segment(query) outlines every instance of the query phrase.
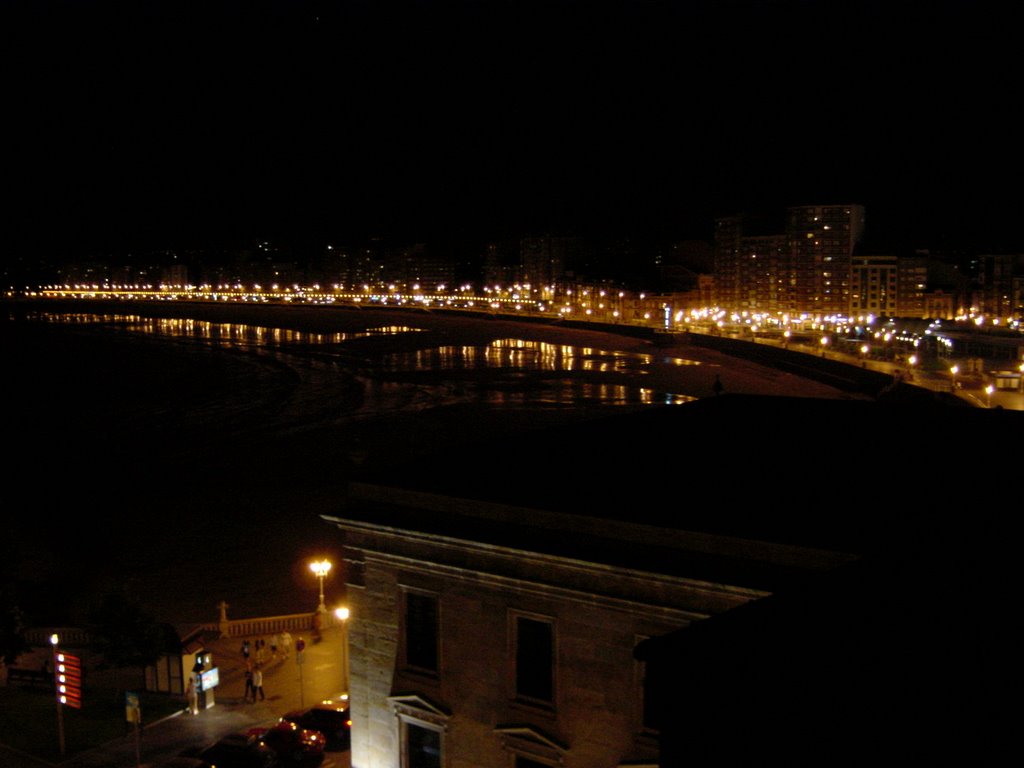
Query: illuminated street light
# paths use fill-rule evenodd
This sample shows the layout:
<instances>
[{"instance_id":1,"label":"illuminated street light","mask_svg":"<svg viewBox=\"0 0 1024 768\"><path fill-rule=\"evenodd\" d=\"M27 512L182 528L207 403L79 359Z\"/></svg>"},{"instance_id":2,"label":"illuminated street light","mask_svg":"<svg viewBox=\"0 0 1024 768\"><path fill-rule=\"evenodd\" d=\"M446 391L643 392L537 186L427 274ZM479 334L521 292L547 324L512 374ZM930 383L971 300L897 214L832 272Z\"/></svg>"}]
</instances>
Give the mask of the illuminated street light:
<instances>
[{"instance_id":1,"label":"illuminated street light","mask_svg":"<svg viewBox=\"0 0 1024 768\"><path fill-rule=\"evenodd\" d=\"M320 561L315 561L310 564L310 568L319 580L319 599L318 612L325 613L326 611L323 586L324 578L331 569L332 565L327 559Z\"/></svg>"},{"instance_id":2,"label":"illuminated street light","mask_svg":"<svg viewBox=\"0 0 1024 768\"><path fill-rule=\"evenodd\" d=\"M951 387L953 392L957 391L956 390L956 376L959 371L958 365L954 365L949 368L951 375Z\"/></svg>"},{"instance_id":3,"label":"illuminated street light","mask_svg":"<svg viewBox=\"0 0 1024 768\"><path fill-rule=\"evenodd\" d=\"M821 348L821 356L824 358L826 355L826 349L829 341L827 336L822 336L820 340Z\"/></svg>"},{"instance_id":4,"label":"illuminated street light","mask_svg":"<svg viewBox=\"0 0 1024 768\"><path fill-rule=\"evenodd\" d=\"M60 754L63 758L66 752L63 712L62 704L59 696L56 697L56 707L58 730L58 741ZM58 656L59 650L59 636L56 632L50 635L50 641L53 648L53 656L55 663ZM56 676L56 665L53 672Z\"/></svg>"},{"instance_id":5,"label":"illuminated street light","mask_svg":"<svg viewBox=\"0 0 1024 768\"><path fill-rule=\"evenodd\" d=\"M993 384L990 384L985 387L985 391L987 396L987 407L991 408L991 396L994 390Z\"/></svg>"}]
</instances>

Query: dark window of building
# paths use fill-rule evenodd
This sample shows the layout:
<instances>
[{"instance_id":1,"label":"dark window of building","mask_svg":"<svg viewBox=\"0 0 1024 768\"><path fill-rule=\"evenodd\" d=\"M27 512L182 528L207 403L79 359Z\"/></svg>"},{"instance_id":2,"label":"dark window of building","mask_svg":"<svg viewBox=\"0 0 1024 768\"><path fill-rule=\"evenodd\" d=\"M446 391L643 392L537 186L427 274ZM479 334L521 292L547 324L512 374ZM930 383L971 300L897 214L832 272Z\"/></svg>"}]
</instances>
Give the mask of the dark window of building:
<instances>
[{"instance_id":1,"label":"dark window of building","mask_svg":"<svg viewBox=\"0 0 1024 768\"><path fill-rule=\"evenodd\" d=\"M406 742L405 746L407 759L406 764L409 768L441 768L442 763L441 746L441 735L439 731L407 722L405 730Z\"/></svg>"},{"instance_id":2,"label":"dark window of building","mask_svg":"<svg viewBox=\"0 0 1024 768\"><path fill-rule=\"evenodd\" d=\"M517 616L515 622L515 692L517 697L552 704L554 699L554 628L550 621Z\"/></svg>"},{"instance_id":3,"label":"dark window of building","mask_svg":"<svg viewBox=\"0 0 1024 768\"><path fill-rule=\"evenodd\" d=\"M405 596L405 661L408 666L436 673L439 669L438 638L438 601L436 596L413 592L407 592Z\"/></svg>"},{"instance_id":4,"label":"dark window of building","mask_svg":"<svg viewBox=\"0 0 1024 768\"><path fill-rule=\"evenodd\" d=\"M652 692L652 686L647 685L646 668L646 664L642 664L641 675L641 726L643 731L650 732L656 732L659 730L656 723L654 715L656 708Z\"/></svg>"}]
</instances>

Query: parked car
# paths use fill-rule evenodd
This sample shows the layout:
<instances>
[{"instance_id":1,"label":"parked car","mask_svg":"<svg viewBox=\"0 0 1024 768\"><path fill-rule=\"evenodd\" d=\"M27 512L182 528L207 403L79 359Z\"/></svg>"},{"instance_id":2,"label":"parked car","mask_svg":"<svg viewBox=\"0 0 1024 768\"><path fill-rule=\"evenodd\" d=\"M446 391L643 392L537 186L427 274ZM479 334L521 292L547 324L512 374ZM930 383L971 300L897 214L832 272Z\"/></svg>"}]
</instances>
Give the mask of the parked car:
<instances>
[{"instance_id":1,"label":"parked car","mask_svg":"<svg viewBox=\"0 0 1024 768\"><path fill-rule=\"evenodd\" d=\"M156 764L156 768L218 768L215 765L197 757L183 756L174 756Z\"/></svg>"},{"instance_id":2,"label":"parked car","mask_svg":"<svg viewBox=\"0 0 1024 768\"><path fill-rule=\"evenodd\" d=\"M281 720L271 728L251 728L248 733L275 751L283 765L300 765L306 768L319 765L324 759L326 737L319 731L302 727L295 723Z\"/></svg>"},{"instance_id":3,"label":"parked car","mask_svg":"<svg viewBox=\"0 0 1024 768\"><path fill-rule=\"evenodd\" d=\"M276 752L257 738L245 733L227 735L212 745L199 752L199 758L219 768L279 768L282 764Z\"/></svg>"},{"instance_id":4,"label":"parked car","mask_svg":"<svg viewBox=\"0 0 1024 768\"><path fill-rule=\"evenodd\" d=\"M326 700L305 709L291 711L281 716L281 721L295 724L302 728L316 730L326 737L326 751L342 751L350 749L351 739L351 717L347 695L337 698Z\"/></svg>"}]
</instances>

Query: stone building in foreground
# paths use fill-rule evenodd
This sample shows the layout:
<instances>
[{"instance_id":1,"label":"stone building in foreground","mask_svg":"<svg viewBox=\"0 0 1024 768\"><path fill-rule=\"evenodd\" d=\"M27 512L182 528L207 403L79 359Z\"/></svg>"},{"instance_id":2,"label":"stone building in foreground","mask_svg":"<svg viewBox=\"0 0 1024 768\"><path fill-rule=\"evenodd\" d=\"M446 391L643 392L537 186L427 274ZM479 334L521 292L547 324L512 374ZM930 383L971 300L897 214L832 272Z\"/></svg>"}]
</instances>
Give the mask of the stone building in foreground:
<instances>
[{"instance_id":1,"label":"stone building in foreground","mask_svg":"<svg viewBox=\"0 0 1024 768\"><path fill-rule=\"evenodd\" d=\"M735 669L748 662L697 644L669 644L661 640L774 597L821 584L824 594L809 614L828 601L828 577L862 560L866 553L892 550L947 496L938 488L914 483L874 486L863 473L874 441L892 442L891 430L913 430L925 445L934 445L939 434L976 433L1000 415L959 408L904 408L865 401L825 401L727 396L586 422L566 430L538 431L497 444L480 444L409 466L378 465L352 484L338 512L322 515L343 537L349 605L353 768L495 768L714 765L716 745L750 732L752 713L713 685L718 675L736 685ZM702 724L717 723L713 743L672 714L702 712ZM860 602L846 612L848 625L872 624L871 603ZM845 444L829 449L816 438L822 424L841 428ZM698 672L709 709L694 699L695 689L653 684L690 679ZM671 654L638 652L657 640L660 647L704 649L677 660ZM928 579L916 581L899 596L912 604L930 590ZM904 456L903 471L921 469L923 461ZM656 660L659 680L646 679L648 659ZM687 741L701 745L689 760ZM784 689L785 673L770 679ZM791 746L804 737L794 728ZM951 618L964 607L950 605Z\"/></svg>"}]
</instances>

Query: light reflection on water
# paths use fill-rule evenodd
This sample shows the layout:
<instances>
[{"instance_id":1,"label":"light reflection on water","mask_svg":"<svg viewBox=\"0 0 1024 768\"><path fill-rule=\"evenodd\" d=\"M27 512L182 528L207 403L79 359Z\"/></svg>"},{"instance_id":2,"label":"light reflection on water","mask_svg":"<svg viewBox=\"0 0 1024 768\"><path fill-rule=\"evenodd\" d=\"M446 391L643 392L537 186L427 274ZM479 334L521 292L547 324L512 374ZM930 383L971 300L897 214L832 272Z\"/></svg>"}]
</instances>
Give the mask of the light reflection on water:
<instances>
[{"instance_id":1,"label":"light reflection on water","mask_svg":"<svg viewBox=\"0 0 1024 768\"><path fill-rule=\"evenodd\" d=\"M576 371L646 373L654 358L650 355L596 350L592 348L553 344L547 342L516 339L498 339L485 346L446 346L389 355L383 361L384 370L463 370L487 368L541 371Z\"/></svg>"},{"instance_id":2,"label":"light reflection on water","mask_svg":"<svg viewBox=\"0 0 1024 768\"><path fill-rule=\"evenodd\" d=\"M389 326L369 328L353 333L340 332L328 333L309 332L291 329L274 328L238 323L221 323L195 319L179 318L152 318L134 315L76 314L38 313L34 319L49 322L78 325L107 325L116 326L128 331L179 339L193 339L231 344L266 345L282 346L289 345L321 345L340 344L350 339L419 332L423 329L404 326Z\"/></svg>"},{"instance_id":3,"label":"light reflection on water","mask_svg":"<svg viewBox=\"0 0 1024 768\"><path fill-rule=\"evenodd\" d=\"M484 345L448 345L388 353L375 360L347 353L346 343L369 337L393 337L421 333L423 329L401 325L380 326L327 333L180 318L153 318L135 315L37 313L34 320L75 325L108 326L132 333L202 344L207 347L240 349L263 355L301 371L307 384L314 384L302 400L308 404L318 394L328 392L321 379L325 376L347 375L363 382L365 399L358 411L365 413L415 409L462 401L498 406L557 405L631 405L680 404L697 399L689 395L659 391L637 384L635 378L649 375L655 363L672 366L699 365L697 361L512 338L497 339ZM621 375L623 381L608 381Z\"/></svg>"}]
</instances>

